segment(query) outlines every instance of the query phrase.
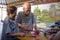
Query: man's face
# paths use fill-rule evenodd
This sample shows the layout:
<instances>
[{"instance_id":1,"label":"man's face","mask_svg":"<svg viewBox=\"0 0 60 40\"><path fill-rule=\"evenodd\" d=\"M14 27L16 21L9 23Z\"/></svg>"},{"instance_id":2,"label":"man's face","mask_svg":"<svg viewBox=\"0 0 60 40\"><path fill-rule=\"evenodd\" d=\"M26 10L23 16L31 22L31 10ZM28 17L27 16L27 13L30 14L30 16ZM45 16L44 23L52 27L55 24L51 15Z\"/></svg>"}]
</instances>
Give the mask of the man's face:
<instances>
[{"instance_id":1,"label":"man's face","mask_svg":"<svg viewBox=\"0 0 60 40\"><path fill-rule=\"evenodd\" d=\"M31 6L28 5L23 8L25 15L27 15L28 16L31 10Z\"/></svg>"}]
</instances>

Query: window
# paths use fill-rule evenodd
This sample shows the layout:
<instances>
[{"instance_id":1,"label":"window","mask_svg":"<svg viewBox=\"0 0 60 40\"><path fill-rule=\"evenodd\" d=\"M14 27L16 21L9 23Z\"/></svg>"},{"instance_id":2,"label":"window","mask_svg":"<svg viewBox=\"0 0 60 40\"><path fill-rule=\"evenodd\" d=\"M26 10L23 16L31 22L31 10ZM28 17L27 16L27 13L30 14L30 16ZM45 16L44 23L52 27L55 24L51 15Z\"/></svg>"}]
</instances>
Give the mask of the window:
<instances>
[{"instance_id":1,"label":"window","mask_svg":"<svg viewBox=\"0 0 60 40\"><path fill-rule=\"evenodd\" d=\"M0 21L4 20L4 18L5 18L7 13L6 10L7 7L4 5L0 5Z\"/></svg>"}]
</instances>

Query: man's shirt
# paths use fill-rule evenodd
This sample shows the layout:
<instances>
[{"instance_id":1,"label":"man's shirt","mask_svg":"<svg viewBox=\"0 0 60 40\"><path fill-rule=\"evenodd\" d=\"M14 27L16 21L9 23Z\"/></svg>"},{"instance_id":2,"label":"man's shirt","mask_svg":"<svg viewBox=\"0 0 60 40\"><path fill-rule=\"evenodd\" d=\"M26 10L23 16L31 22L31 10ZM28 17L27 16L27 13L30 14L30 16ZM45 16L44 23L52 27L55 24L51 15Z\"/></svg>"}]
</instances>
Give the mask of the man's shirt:
<instances>
[{"instance_id":1,"label":"man's shirt","mask_svg":"<svg viewBox=\"0 0 60 40\"><path fill-rule=\"evenodd\" d=\"M29 28L33 30L33 26L37 24L36 23L33 13L31 13L27 16L23 13L25 12L19 12L17 16L17 17L16 21L21 24L23 24ZM21 28L20 27L19 31L25 33L29 32L27 31L26 31Z\"/></svg>"}]
</instances>

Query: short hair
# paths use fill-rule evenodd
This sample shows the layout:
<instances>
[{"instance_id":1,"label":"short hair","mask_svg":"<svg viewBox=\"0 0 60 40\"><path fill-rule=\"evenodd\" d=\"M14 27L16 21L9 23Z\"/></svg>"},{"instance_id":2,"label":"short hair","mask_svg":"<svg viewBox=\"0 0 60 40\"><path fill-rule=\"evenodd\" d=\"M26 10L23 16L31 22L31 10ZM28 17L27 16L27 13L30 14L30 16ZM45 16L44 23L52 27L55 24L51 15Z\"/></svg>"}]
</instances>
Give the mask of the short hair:
<instances>
[{"instance_id":1,"label":"short hair","mask_svg":"<svg viewBox=\"0 0 60 40\"><path fill-rule=\"evenodd\" d=\"M7 8L7 14L13 14L17 9L18 8L14 6L10 6L8 7Z\"/></svg>"},{"instance_id":2,"label":"short hair","mask_svg":"<svg viewBox=\"0 0 60 40\"><path fill-rule=\"evenodd\" d=\"M30 7L32 5L28 2L25 2L23 5L23 9L26 5L27 3Z\"/></svg>"}]
</instances>

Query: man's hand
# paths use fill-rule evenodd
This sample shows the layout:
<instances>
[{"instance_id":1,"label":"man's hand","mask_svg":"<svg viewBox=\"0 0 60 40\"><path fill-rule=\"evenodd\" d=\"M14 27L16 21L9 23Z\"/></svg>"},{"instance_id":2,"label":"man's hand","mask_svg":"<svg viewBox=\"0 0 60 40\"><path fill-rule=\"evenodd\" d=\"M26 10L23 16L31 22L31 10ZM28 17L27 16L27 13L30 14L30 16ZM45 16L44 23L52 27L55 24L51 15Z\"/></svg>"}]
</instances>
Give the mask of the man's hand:
<instances>
[{"instance_id":1,"label":"man's hand","mask_svg":"<svg viewBox=\"0 0 60 40\"><path fill-rule=\"evenodd\" d=\"M23 33L10 33L6 35L9 37L13 37L11 36L16 37L14 36L18 37L22 37L26 35Z\"/></svg>"},{"instance_id":2,"label":"man's hand","mask_svg":"<svg viewBox=\"0 0 60 40\"><path fill-rule=\"evenodd\" d=\"M35 31L39 33L40 31L41 30L37 30Z\"/></svg>"},{"instance_id":3,"label":"man's hand","mask_svg":"<svg viewBox=\"0 0 60 40\"><path fill-rule=\"evenodd\" d=\"M33 26L34 30L37 30L37 26L35 25Z\"/></svg>"},{"instance_id":4,"label":"man's hand","mask_svg":"<svg viewBox=\"0 0 60 40\"><path fill-rule=\"evenodd\" d=\"M26 35L23 33L16 33L17 37L22 37Z\"/></svg>"},{"instance_id":5,"label":"man's hand","mask_svg":"<svg viewBox=\"0 0 60 40\"><path fill-rule=\"evenodd\" d=\"M32 30L23 24L20 24L20 26L18 26L27 31L28 31Z\"/></svg>"}]
</instances>

